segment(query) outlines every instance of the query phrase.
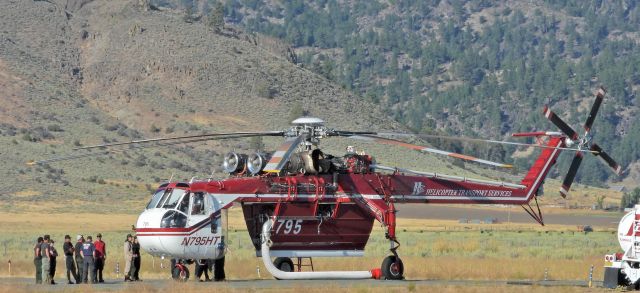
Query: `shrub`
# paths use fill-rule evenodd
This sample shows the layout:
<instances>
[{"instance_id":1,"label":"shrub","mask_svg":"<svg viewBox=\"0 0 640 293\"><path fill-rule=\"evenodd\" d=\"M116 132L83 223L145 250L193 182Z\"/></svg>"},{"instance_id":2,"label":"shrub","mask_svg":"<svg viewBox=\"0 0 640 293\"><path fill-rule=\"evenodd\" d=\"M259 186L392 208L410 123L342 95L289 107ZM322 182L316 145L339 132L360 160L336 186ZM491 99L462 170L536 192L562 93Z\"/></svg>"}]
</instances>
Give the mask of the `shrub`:
<instances>
[{"instance_id":1,"label":"shrub","mask_svg":"<svg viewBox=\"0 0 640 293\"><path fill-rule=\"evenodd\" d=\"M50 124L52 125L48 125L47 128L50 131L56 132L60 132L64 131L61 127L60 125L56 124Z\"/></svg>"}]
</instances>

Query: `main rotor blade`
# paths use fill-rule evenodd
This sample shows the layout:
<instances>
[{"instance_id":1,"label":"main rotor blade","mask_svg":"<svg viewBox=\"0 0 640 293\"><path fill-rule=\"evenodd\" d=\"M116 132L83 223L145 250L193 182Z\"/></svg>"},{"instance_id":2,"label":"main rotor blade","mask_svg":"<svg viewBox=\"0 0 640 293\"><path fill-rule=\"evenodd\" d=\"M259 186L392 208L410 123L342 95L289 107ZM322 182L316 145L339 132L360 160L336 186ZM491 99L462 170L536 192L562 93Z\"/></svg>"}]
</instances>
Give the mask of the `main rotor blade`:
<instances>
[{"instance_id":1,"label":"main rotor blade","mask_svg":"<svg viewBox=\"0 0 640 293\"><path fill-rule=\"evenodd\" d=\"M605 152L604 152L600 146L594 143L591 146L591 150L596 152L598 153L594 153L594 155L599 156L609 165L618 176L621 174L622 168L616 161Z\"/></svg>"},{"instance_id":2,"label":"main rotor blade","mask_svg":"<svg viewBox=\"0 0 640 293\"><path fill-rule=\"evenodd\" d=\"M250 137L253 135L244 134L246 135L239 135L220 137L209 137L194 139L183 141L177 141L153 144L152 145L146 144L144 145L130 146L127 148L122 148L122 144L120 148L104 150L96 152L91 152L96 149L91 149L86 153L77 154L61 156L43 160L33 161L27 162L27 165L39 165L53 162L77 159L79 158L99 156L121 153L132 150L161 147L207 141L223 139L242 138L246 137Z\"/></svg>"},{"instance_id":3,"label":"main rotor blade","mask_svg":"<svg viewBox=\"0 0 640 293\"><path fill-rule=\"evenodd\" d=\"M349 131L335 130L331 130L329 131L328 132L328 136L344 136L349 137L347 136L362 135L378 135L378 133L377 132L365 131Z\"/></svg>"},{"instance_id":4,"label":"main rotor blade","mask_svg":"<svg viewBox=\"0 0 640 293\"><path fill-rule=\"evenodd\" d=\"M123 142L104 144L94 145L81 147L73 149L74 150L90 149L99 148L118 146L133 144L147 143L154 142L174 140L188 139L199 138L208 138L226 136L231 136L235 138L237 134L238 135L245 135L241 137L262 136L283 136L285 132L281 131L270 131L266 132L243 132L221 133L216 133L195 135L181 136L175 137L146 139Z\"/></svg>"},{"instance_id":5,"label":"main rotor blade","mask_svg":"<svg viewBox=\"0 0 640 293\"><path fill-rule=\"evenodd\" d=\"M567 196L573 181L581 163L583 158L583 154L581 153L576 153L570 167L568 172L564 179L564 180L560 189L560 193L563 198Z\"/></svg>"},{"instance_id":6,"label":"main rotor blade","mask_svg":"<svg viewBox=\"0 0 640 293\"><path fill-rule=\"evenodd\" d=\"M578 134L567 124L552 111L550 109L547 105L544 108L544 115L563 132L567 135L570 139L575 140L578 138Z\"/></svg>"},{"instance_id":7,"label":"main rotor blade","mask_svg":"<svg viewBox=\"0 0 640 293\"><path fill-rule=\"evenodd\" d=\"M596 100L595 100L588 117L584 125L584 130L585 128L586 132L590 132L591 128L592 125L595 119L598 112L600 106L603 101L606 91L604 87L600 87L597 92L596 96Z\"/></svg>"},{"instance_id":8,"label":"main rotor blade","mask_svg":"<svg viewBox=\"0 0 640 293\"><path fill-rule=\"evenodd\" d=\"M293 152L299 145L303 140L306 134L303 133L296 137L291 137L287 138L283 144L278 148L269 161L265 167L263 172L272 173L279 173L288 161Z\"/></svg>"},{"instance_id":9,"label":"main rotor blade","mask_svg":"<svg viewBox=\"0 0 640 293\"><path fill-rule=\"evenodd\" d=\"M559 147L552 147L544 145L514 142L493 140L471 138L461 137L455 137L438 135L420 134L395 133L389 132L384 132L382 133L377 133L377 135L382 136L394 136L409 137L428 138L449 140L466 142L481 143L488 143L508 145L522 146L531 147L543 148L564 150L568 151L583 152L594 153L594 151L589 150L585 150L573 148Z\"/></svg>"},{"instance_id":10,"label":"main rotor blade","mask_svg":"<svg viewBox=\"0 0 640 293\"><path fill-rule=\"evenodd\" d=\"M445 151L412 144L392 139L377 136L369 135L356 135L352 136L347 136L350 138L380 143L390 145L394 145L416 150L426 152L449 156L455 158L479 163L498 167L507 168L511 168L514 166L507 164L499 163L481 159L466 155Z\"/></svg>"}]
</instances>

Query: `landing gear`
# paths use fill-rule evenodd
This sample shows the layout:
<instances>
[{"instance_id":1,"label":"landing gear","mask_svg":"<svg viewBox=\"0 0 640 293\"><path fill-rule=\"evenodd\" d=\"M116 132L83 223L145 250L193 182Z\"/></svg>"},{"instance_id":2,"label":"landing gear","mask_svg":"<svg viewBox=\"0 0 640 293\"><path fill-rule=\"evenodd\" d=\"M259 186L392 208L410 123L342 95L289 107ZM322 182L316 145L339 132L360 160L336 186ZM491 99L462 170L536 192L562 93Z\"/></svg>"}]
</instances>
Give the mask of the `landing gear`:
<instances>
[{"instance_id":1,"label":"landing gear","mask_svg":"<svg viewBox=\"0 0 640 293\"><path fill-rule=\"evenodd\" d=\"M384 279L389 280L400 280L404 279L403 275L404 269L402 260L398 257L394 255L388 256L383 260L381 267L382 275Z\"/></svg>"},{"instance_id":2,"label":"landing gear","mask_svg":"<svg viewBox=\"0 0 640 293\"><path fill-rule=\"evenodd\" d=\"M387 257L383 260L381 268L382 277L387 280L400 280L404 279L403 275L404 269L402 261L398 255L397 250L400 246L395 233L396 219L395 221L396 211L393 202L389 202L387 210L385 214L386 216L386 221L387 229L385 234L386 238L390 240L390 251L393 255Z\"/></svg>"},{"instance_id":3,"label":"landing gear","mask_svg":"<svg viewBox=\"0 0 640 293\"><path fill-rule=\"evenodd\" d=\"M189 277L189 271L187 266L181 261L176 261L172 260L172 264L173 262L174 264L172 267L172 276L173 280L181 282L185 282L188 281Z\"/></svg>"},{"instance_id":4,"label":"landing gear","mask_svg":"<svg viewBox=\"0 0 640 293\"><path fill-rule=\"evenodd\" d=\"M286 257L277 257L273 262L275 267L282 271L287 272L293 272L294 268L294 267L293 263L291 259Z\"/></svg>"}]
</instances>

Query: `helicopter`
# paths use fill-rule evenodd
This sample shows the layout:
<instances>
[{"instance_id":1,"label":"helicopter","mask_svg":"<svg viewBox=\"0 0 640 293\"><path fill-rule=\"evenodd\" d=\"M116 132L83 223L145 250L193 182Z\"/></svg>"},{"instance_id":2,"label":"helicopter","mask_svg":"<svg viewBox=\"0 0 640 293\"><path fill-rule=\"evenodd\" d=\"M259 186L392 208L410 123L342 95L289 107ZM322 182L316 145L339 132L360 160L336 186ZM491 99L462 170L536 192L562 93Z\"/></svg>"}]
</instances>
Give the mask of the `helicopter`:
<instances>
[{"instance_id":1,"label":"helicopter","mask_svg":"<svg viewBox=\"0 0 640 293\"><path fill-rule=\"evenodd\" d=\"M230 152L224 156L223 169L230 177L219 180L210 179L163 183L159 186L138 218L135 228L141 247L152 255L173 258L172 275L175 280L189 279L188 259L214 259L216 270L223 267L228 244L228 209L235 205L241 206L248 233L256 252L269 272L277 279L356 279L369 278L399 280L404 278L404 264L398 253L400 245L396 231L396 203L434 204L489 204L520 205L536 222L545 225L537 199L543 192L544 180L562 151L573 151L575 155L560 190L561 197L566 197L586 152L601 158L619 176L623 168L593 141L592 126L606 92L602 86L598 91L581 136L546 106L542 113L562 131L544 131L516 133L512 137L534 137L538 142L534 144L475 139L466 139L486 142L538 147L542 150L522 180L518 183L469 178L381 165L372 156L348 146L344 155L338 156L324 153L319 146L320 141L333 137L341 137L412 149L431 154L442 155L499 168L511 168L511 165L404 142L393 137L417 136L415 134L336 130L326 127L322 118L302 117L293 121L289 129L278 131L218 133L138 140L80 147L75 150L90 152L34 162L38 164L82 157L94 153L108 153L123 147L190 143L203 141L252 137L285 137L284 143L272 154L259 153L245 154ZM389 255L383 259L380 267L361 271L301 271L301 259L319 257L362 257L375 221L383 225L385 237L389 242ZM298 260L296 271L292 258Z\"/></svg>"}]
</instances>

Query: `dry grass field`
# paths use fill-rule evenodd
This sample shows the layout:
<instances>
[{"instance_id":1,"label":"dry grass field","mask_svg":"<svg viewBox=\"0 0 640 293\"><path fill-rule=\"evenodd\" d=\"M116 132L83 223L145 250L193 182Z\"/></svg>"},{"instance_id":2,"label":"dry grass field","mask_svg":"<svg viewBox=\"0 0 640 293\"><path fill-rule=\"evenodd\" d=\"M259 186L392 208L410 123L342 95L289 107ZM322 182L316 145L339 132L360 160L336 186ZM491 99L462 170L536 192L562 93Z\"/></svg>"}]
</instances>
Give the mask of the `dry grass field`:
<instances>
[{"instance_id":1,"label":"dry grass field","mask_svg":"<svg viewBox=\"0 0 640 293\"><path fill-rule=\"evenodd\" d=\"M441 220L402 219L398 223L401 246L399 251L404 261L406 277L411 280L439 279L446 280L542 280L546 269L550 280L586 280L591 265L595 267L594 275L597 280L602 276L603 254L617 251L617 241L612 231L602 231L587 234L575 231L575 226L552 225L543 227L532 224L473 225ZM120 278L116 274L116 263L122 268L122 253L121 244L138 216L126 214L51 214L42 216L36 213L9 214L4 212L0 217L0 277L29 277L33 275L31 249L37 235L48 233L57 241L56 245L60 249L64 234L75 235L79 233L92 236L101 231L108 246L108 256L105 271L107 278ZM226 264L227 275L229 280L271 279L259 258L255 257L239 208L232 208L230 214L230 244ZM315 270L368 270L379 266L383 258L387 255L388 243L384 238L382 229L376 224L363 258L323 259L314 259ZM144 279L167 279L169 274L166 268L170 261L143 254L142 275ZM63 279L64 262L59 260L58 281ZM492 288L476 288L480 291L509 291L509 288ZM456 290L456 287L440 287L444 292ZM10 273L8 263L9 259L12 264ZM141 287L141 291L153 290Z\"/></svg>"}]
</instances>

